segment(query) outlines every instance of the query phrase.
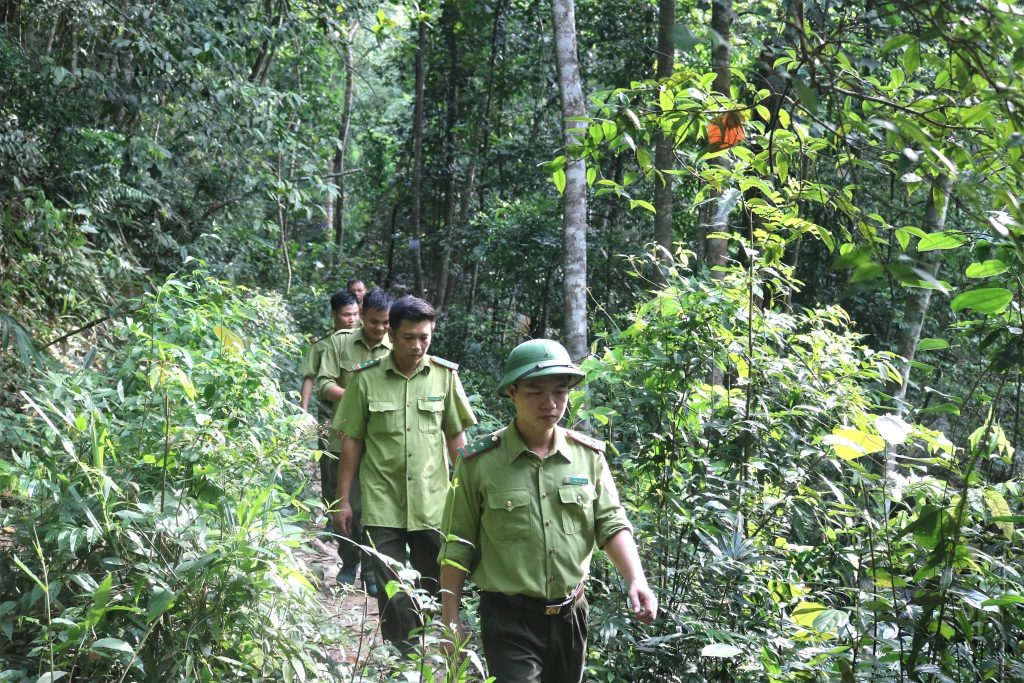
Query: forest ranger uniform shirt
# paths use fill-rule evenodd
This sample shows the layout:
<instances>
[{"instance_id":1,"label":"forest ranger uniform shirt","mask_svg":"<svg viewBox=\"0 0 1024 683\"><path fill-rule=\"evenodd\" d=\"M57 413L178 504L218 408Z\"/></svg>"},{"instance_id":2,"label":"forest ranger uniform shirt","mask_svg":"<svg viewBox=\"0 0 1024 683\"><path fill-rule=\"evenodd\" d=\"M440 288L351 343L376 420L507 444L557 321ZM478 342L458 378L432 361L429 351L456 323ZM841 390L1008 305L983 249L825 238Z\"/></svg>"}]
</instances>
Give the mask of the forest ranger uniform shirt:
<instances>
[{"instance_id":1,"label":"forest ranger uniform shirt","mask_svg":"<svg viewBox=\"0 0 1024 683\"><path fill-rule=\"evenodd\" d=\"M299 372L303 379L315 379L323 357L332 344L332 338L339 335L343 338L347 335L352 334L353 330L346 329L332 331L320 338L314 340L304 357L299 367ZM333 408L330 402L319 400L319 392L316 392L314 397L317 401L317 410L318 422L323 423L327 422L332 418Z\"/></svg>"},{"instance_id":2,"label":"forest ranger uniform shirt","mask_svg":"<svg viewBox=\"0 0 1024 683\"><path fill-rule=\"evenodd\" d=\"M555 601L566 597L587 577L595 542L602 547L617 531L633 529L623 510L604 455L604 442L556 426L553 450L543 460L527 448L514 423L459 450L461 456L455 470L455 484L449 492L441 530L445 537L438 560L464 568L479 590Z\"/></svg>"},{"instance_id":3,"label":"forest ranger uniform shirt","mask_svg":"<svg viewBox=\"0 0 1024 683\"><path fill-rule=\"evenodd\" d=\"M386 335L373 349L366 343L361 326L346 336L335 336L330 339L315 374L315 390L319 397L330 387L337 386L346 389L351 371L362 363L385 355L391 351L391 344ZM328 430L328 450L333 453L341 452L341 440L334 428ZM332 422L337 410L336 402L321 398L322 403L327 404L330 412L326 419Z\"/></svg>"},{"instance_id":4,"label":"forest ranger uniform shirt","mask_svg":"<svg viewBox=\"0 0 1024 683\"><path fill-rule=\"evenodd\" d=\"M390 354L379 360L370 361L354 370L334 418L333 428L365 443L359 473L363 510L362 525L398 528L413 531L440 528L449 479L446 439L475 424L476 420L457 374L457 365L432 356L422 358L412 376L407 379L396 367Z\"/></svg>"}]
</instances>

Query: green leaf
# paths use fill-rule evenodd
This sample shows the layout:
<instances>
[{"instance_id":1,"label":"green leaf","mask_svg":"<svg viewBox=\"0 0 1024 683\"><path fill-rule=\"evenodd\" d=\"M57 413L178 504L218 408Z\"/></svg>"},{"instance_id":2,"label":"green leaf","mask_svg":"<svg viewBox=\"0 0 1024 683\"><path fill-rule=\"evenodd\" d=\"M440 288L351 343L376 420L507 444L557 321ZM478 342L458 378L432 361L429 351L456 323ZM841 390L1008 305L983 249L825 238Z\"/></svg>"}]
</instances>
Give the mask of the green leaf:
<instances>
[{"instance_id":1,"label":"green leaf","mask_svg":"<svg viewBox=\"0 0 1024 683\"><path fill-rule=\"evenodd\" d=\"M972 263L966 270L966 276L969 278L984 278L998 275L1006 271L1007 267L1004 262L998 259L991 259L978 263Z\"/></svg>"},{"instance_id":2,"label":"green leaf","mask_svg":"<svg viewBox=\"0 0 1024 683\"><path fill-rule=\"evenodd\" d=\"M920 352L944 349L949 348L949 344L946 340L937 338L925 338L920 340L917 346L917 350Z\"/></svg>"},{"instance_id":3,"label":"green leaf","mask_svg":"<svg viewBox=\"0 0 1024 683\"><path fill-rule=\"evenodd\" d=\"M604 131L602 126L596 123L589 125L588 134L595 144L601 144L604 138Z\"/></svg>"},{"instance_id":4,"label":"green leaf","mask_svg":"<svg viewBox=\"0 0 1024 683\"><path fill-rule=\"evenodd\" d=\"M999 607L1011 605L1024 604L1024 596L1016 594L1006 594L999 597L986 600L981 603L982 607L991 606L995 606Z\"/></svg>"},{"instance_id":5,"label":"green leaf","mask_svg":"<svg viewBox=\"0 0 1024 683\"><path fill-rule=\"evenodd\" d=\"M794 78L792 82L795 91L800 101L807 110L816 111L818 104L818 94L815 89L807 85L801 80Z\"/></svg>"},{"instance_id":6,"label":"green leaf","mask_svg":"<svg viewBox=\"0 0 1024 683\"><path fill-rule=\"evenodd\" d=\"M988 488L983 491L983 498L992 515L999 517L1005 517L1010 516L1011 511L1007 502L1002 494L996 489ZM1012 540L1014 535L1014 524L1011 522L995 522L1008 540Z\"/></svg>"},{"instance_id":7,"label":"green leaf","mask_svg":"<svg viewBox=\"0 0 1024 683\"><path fill-rule=\"evenodd\" d=\"M947 231L930 233L919 241L918 246L918 251L946 250L959 247L966 242L966 237L959 232Z\"/></svg>"},{"instance_id":8,"label":"green leaf","mask_svg":"<svg viewBox=\"0 0 1024 683\"><path fill-rule=\"evenodd\" d=\"M552 179L560 195L563 194L566 186L566 175L564 169L561 168L553 172Z\"/></svg>"},{"instance_id":9,"label":"green leaf","mask_svg":"<svg viewBox=\"0 0 1024 683\"><path fill-rule=\"evenodd\" d=\"M160 588L154 592L149 601L146 611L146 615L147 623L151 623L163 614L175 601L176 595L173 591L164 588Z\"/></svg>"},{"instance_id":10,"label":"green leaf","mask_svg":"<svg viewBox=\"0 0 1024 683\"><path fill-rule=\"evenodd\" d=\"M909 74L915 72L920 65L921 61L920 50L920 44L916 39L908 44L902 60L905 71Z\"/></svg>"},{"instance_id":11,"label":"green leaf","mask_svg":"<svg viewBox=\"0 0 1024 683\"><path fill-rule=\"evenodd\" d=\"M899 88L905 81L905 74L903 70L897 67L892 69L890 73L890 86L893 90Z\"/></svg>"},{"instance_id":12,"label":"green leaf","mask_svg":"<svg viewBox=\"0 0 1024 683\"><path fill-rule=\"evenodd\" d=\"M713 643L702 647L701 656L707 657L730 658L742 654L742 650L735 646L722 643Z\"/></svg>"},{"instance_id":13,"label":"green leaf","mask_svg":"<svg viewBox=\"0 0 1024 683\"><path fill-rule=\"evenodd\" d=\"M664 112L671 111L674 107L674 98L672 94L664 89L660 89L659 92L659 105Z\"/></svg>"},{"instance_id":14,"label":"green leaf","mask_svg":"<svg viewBox=\"0 0 1024 683\"><path fill-rule=\"evenodd\" d=\"M1013 294L1010 290L1003 288L984 288L967 291L957 296L951 301L951 307L954 312L959 312L966 309L972 309L978 313L987 314L999 313L1004 310L1013 298Z\"/></svg>"},{"instance_id":15,"label":"green leaf","mask_svg":"<svg viewBox=\"0 0 1024 683\"><path fill-rule=\"evenodd\" d=\"M103 638L93 643L91 647L93 649L108 649L123 652L130 654L134 652L133 648L126 642L122 640L108 637L109 638Z\"/></svg>"}]
</instances>

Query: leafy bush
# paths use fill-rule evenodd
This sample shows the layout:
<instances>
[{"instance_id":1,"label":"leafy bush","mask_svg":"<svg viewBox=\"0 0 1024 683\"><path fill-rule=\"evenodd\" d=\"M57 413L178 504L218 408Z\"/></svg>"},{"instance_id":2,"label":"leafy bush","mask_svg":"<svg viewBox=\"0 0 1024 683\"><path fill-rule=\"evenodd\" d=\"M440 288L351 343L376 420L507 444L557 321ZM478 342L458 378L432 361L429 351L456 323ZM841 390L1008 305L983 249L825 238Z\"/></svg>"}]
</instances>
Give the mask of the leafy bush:
<instances>
[{"instance_id":1,"label":"leafy bush","mask_svg":"<svg viewBox=\"0 0 1024 683\"><path fill-rule=\"evenodd\" d=\"M989 421L965 444L957 447L936 431L909 424L880 405L884 385L896 374L891 355L866 348L839 307L784 313L759 306L766 283L743 272L712 282L674 271L667 287L637 309L632 325L607 339L603 357L587 361L588 387L574 394L575 414L601 429L612 444L622 495L628 501L648 570L661 599L663 617L642 633L621 614L621 592L600 562L594 589L592 673L597 680L894 680L908 676L915 680L1006 680L1020 677L1024 666L1019 530L1010 511L1022 503L1019 484L988 485L979 475L979 462L1007 458L1010 450L999 426ZM769 283L778 294L787 274Z\"/></svg>"},{"instance_id":2,"label":"leafy bush","mask_svg":"<svg viewBox=\"0 0 1024 683\"><path fill-rule=\"evenodd\" d=\"M187 277L171 278L145 299L133 318L117 325L114 343L102 353L94 369L74 373L50 371L19 393L20 410L4 410L0 455L0 680L219 680L327 677L325 622L297 551L303 538L298 523L307 518L300 467L310 453L301 445L311 426L279 390L278 356L297 353L281 301L212 279L199 271Z\"/></svg>"}]
</instances>

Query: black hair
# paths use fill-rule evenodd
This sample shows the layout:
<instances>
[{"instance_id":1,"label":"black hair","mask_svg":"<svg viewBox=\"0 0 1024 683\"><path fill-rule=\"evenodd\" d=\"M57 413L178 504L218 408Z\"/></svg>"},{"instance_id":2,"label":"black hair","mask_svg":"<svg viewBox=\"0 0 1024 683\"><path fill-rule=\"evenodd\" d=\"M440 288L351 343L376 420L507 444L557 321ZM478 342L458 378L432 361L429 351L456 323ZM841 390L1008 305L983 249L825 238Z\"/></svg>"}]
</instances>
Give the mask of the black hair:
<instances>
[{"instance_id":1,"label":"black hair","mask_svg":"<svg viewBox=\"0 0 1024 683\"><path fill-rule=\"evenodd\" d=\"M358 300L352 293L346 290L339 290L332 294L330 299L331 311L336 312L347 306L358 305Z\"/></svg>"},{"instance_id":2,"label":"black hair","mask_svg":"<svg viewBox=\"0 0 1024 683\"><path fill-rule=\"evenodd\" d=\"M347 281L346 285L346 289L350 289L357 283L362 283L365 287L365 282L359 278L352 278Z\"/></svg>"},{"instance_id":3,"label":"black hair","mask_svg":"<svg viewBox=\"0 0 1024 683\"><path fill-rule=\"evenodd\" d=\"M389 317L389 325L392 330L397 330L400 324L404 320L419 322L426 320L433 322L436 318L436 312L432 305L425 300L412 296L404 296L394 301L391 307Z\"/></svg>"},{"instance_id":4,"label":"black hair","mask_svg":"<svg viewBox=\"0 0 1024 683\"><path fill-rule=\"evenodd\" d=\"M371 309L383 312L387 312L392 308L394 301L393 297L386 290L380 289L375 289L365 294L361 308L365 311Z\"/></svg>"}]
</instances>

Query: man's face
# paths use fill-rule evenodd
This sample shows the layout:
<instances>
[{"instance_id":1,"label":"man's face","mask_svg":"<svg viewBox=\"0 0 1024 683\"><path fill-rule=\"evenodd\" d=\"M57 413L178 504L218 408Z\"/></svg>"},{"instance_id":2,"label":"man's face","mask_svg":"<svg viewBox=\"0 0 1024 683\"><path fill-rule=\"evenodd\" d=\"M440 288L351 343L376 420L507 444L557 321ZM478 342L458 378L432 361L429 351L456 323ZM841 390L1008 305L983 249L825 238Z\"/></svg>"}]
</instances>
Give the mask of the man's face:
<instances>
[{"instance_id":1,"label":"man's face","mask_svg":"<svg viewBox=\"0 0 1024 683\"><path fill-rule=\"evenodd\" d=\"M365 284L361 281L357 281L347 288L356 298L361 306L363 298L367 291Z\"/></svg>"},{"instance_id":2,"label":"man's face","mask_svg":"<svg viewBox=\"0 0 1024 683\"><path fill-rule=\"evenodd\" d=\"M550 375L537 378L528 378L509 387L509 394L516 410L517 419L522 425L535 431L546 431L552 428L560 421L566 409L569 392L569 377L565 375Z\"/></svg>"},{"instance_id":3,"label":"man's face","mask_svg":"<svg viewBox=\"0 0 1024 683\"><path fill-rule=\"evenodd\" d=\"M362 311L360 316L363 324L362 333L365 341L371 346L378 344L383 340L385 335L388 331L389 321L389 312L371 308Z\"/></svg>"},{"instance_id":4,"label":"man's face","mask_svg":"<svg viewBox=\"0 0 1024 683\"><path fill-rule=\"evenodd\" d=\"M425 320L416 322L408 320L402 320L397 328L389 331L390 336L393 347L392 354L396 365L403 367L410 367L416 365L428 351L431 342L434 325L433 321Z\"/></svg>"},{"instance_id":5,"label":"man's face","mask_svg":"<svg viewBox=\"0 0 1024 683\"><path fill-rule=\"evenodd\" d=\"M359 317L359 308L358 304L351 304L332 312L333 317L336 329L354 329L358 323Z\"/></svg>"}]
</instances>

